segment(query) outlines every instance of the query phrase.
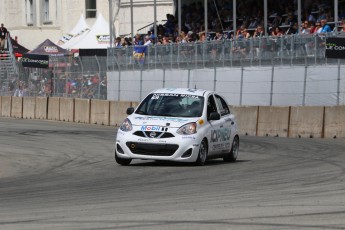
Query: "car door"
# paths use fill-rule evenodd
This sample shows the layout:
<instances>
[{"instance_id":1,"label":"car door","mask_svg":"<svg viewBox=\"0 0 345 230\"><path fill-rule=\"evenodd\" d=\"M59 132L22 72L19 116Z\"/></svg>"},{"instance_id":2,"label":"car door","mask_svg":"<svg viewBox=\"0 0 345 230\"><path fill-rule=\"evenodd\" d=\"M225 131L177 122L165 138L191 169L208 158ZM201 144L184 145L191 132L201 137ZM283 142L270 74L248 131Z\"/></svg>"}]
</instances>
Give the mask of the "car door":
<instances>
[{"instance_id":1,"label":"car door","mask_svg":"<svg viewBox=\"0 0 345 230\"><path fill-rule=\"evenodd\" d=\"M220 152L225 153L230 151L232 140L232 135L234 132L233 128L236 128L232 125L234 125L233 117L230 112L230 110L225 100L219 95L215 94L216 102L219 112L221 116L219 126L219 135L218 140L219 144Z\"/></svg>"},{"instance_id":2,"label":"car door","mask_svg":"<svg viewBox=\"0 0 345 230\"><path fill-rule=\"evenodd\" d=\"M221 134L220 132L223 121L221 120L209 120L209 119L211 112L217 112L219 113L216 101L213 94L208 95L207 104L207 116L209 127L207 131L207 135L209 142L209 153L208 151L209 156L215 155L221 153L223 149L221 145Z\"/></svg>"}]
</instances>

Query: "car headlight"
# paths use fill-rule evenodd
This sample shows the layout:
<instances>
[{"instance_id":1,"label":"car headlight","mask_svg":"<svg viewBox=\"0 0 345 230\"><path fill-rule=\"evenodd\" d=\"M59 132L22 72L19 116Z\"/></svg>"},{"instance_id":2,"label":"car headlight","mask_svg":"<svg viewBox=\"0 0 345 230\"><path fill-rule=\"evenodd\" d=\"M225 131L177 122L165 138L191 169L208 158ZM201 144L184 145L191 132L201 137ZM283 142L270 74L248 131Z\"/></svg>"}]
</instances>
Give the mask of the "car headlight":
<instances>
[{"instance_id":1,"label":"car headlight","mask_svg":"<svg viewBox=\"0 0 345 230\"><path fill-rule=\"evenodd\" d=\"M185 125L184 125L177 130L177 133L181 135L188 135L195 134L197 132L196 129L197 126L195 122L191 123L189 123Z\"/></svg>"},{"instance_id":2,"label":"car headlight","mask_svg":"<svg viewBox=\"0 0 345 230\"><path fill-rule=\"evenodd\" d=\"M129 119L127 118L126 118L120 127L120 131L121 130L125 132L131 131L132 129L132 125Z\"/></svg>"}]
</instances>

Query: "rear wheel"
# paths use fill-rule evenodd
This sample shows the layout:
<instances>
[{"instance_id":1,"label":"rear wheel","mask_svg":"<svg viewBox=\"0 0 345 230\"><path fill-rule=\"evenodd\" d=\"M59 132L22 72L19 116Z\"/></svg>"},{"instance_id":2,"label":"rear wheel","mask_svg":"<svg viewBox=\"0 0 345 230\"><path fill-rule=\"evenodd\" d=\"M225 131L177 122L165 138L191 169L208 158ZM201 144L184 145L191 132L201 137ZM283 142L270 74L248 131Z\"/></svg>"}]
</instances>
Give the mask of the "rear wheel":
<instances>
[{"instance_id":1,"label":"rear wheel","mask_svg":"<svg viewBox=\"0 0 345 230\"><path fill-rule=\"evenodd\" d=\"M239 140L238 136L235 136L233 141L231 150L227 155L223 157L223 160L227 162L235 162L237 159L239 148Z\"/></svg>"},{"instance_id":2,"label":"rear wheel","mask_svg":"<svg viewBox=\"0 0 345 230\"><path fill-rule=\"evenodd\" d=\"M132 160L132 159L118 157L116 153L116 150L115 153L115 160L118 164L123 165L125 166L130 164Z\"/></svg>"},{"instance_id":3,"label":"rear wheel","mask_svg":"<svg viewBox=\"0 0 345 230\"><path fill-rule=\"evenodd\" d=\"M207 143L206 139L203 139L203 140L200 145L198 156L198 157L195 163L197 164L195 165L201 166L205 164L207 158L208 152Z\"/></svg>"}]
</instances>

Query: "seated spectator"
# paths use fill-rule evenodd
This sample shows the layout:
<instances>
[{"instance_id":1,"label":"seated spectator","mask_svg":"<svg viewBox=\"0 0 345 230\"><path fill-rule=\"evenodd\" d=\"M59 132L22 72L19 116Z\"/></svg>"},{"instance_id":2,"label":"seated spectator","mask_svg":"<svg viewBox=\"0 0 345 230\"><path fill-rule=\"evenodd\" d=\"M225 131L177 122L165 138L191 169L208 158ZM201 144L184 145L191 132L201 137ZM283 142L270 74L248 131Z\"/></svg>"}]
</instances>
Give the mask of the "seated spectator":
<instances>
[{"instance_id":1,"label":"seated spectator","mask_svg":"<svg viewBox=\"0 0 345 230\"><path fill-rule=\"evenodd\" d=\"M306 22L302 22L300 30L299 29L299 34L309 34L309 28L310 30L308 21L304 21Z\"/></svg>"},{"instance_id":2,"label":"seated spectator","mask_svg":"<svg viewBox=\"0 0 345 230\"><path fill-rule=\"evenodd\" d=\"M116 48L118 48L122 47L122 44L120 36L119 38L118 36L115 40L115 44L114 44Z\"/></svg>"},{"instance_id":3,"label":"seated spectator","mask_svg":"<svg viewBox=\"0 0 345 230\"><path fill-rule=\"evenodd\" d=\"M313 34L317 31L315 31L316 25L315 27L315 22L309 21L309 34Z\"/></svg>"},{"instance_id":4,"label":"seated spectator","mask_svg":"<svg viewBox=\"0 0 345 230\"><path fill-rule=\"evenodd\" d=\"M259 25L254 32L253 36L254 38L259 37L263 37L264 35L264 31L262 26L260 25Z\"/></svg>"},{"instance_id":5,"label":"seated spectator","mask_svg":"<svg viewBox=\"0 0 345 230\"><path fill-rule=\"evenodd\" d=\"M223 39L223 32L221 31L217 31L213 39L213 40L218 41Z\"/></svg>"},{"instance_id":6,"label":"seated spectator","mask_svg":"<svg viewBox=\"0 0 345 230\"><path fill-rule=\"evenodd\" d=\"M332 32L331 28L330 27L327 23L327 20L326 19L322 19L321 22L321 28L322 26L320 33L327 33Z\"/></svg>"},{"instance_id":7,"label":"seated spectator","mask_svg":"<svg viewBox=\"0 0 345 230\"><path fill-rule=\"evenodd\" d=\"M345 33L345 23L343 20L341 26L341 27L339 31L339 32L344 33Z\"/></svg>"},{"instance_id":8,"label":"seated spectator","mask_svg":"<svg viewBox=\"0 0 345 230\"><path fill-rule=\"evenodd\" d=\"M320 21L317 21L315 24L314 33L318 33L316 34L321 33L322 27Z\"/></svg>"},{"instance_id":9,"label":"seated spectator","mask_svg":"<svg viewBox=\"0 0 345 230\"><path fill-rule=\"evenodd\" d=\"M283 33L280 27L275 27L272 29L271 36L275 37L279 37L283 35Z\"/></svg>"},{"instance_id":10,"label":"seated spectator","mask_svg":"<svg viewBox=\"0 0 345 230\"><path fill-rule=\"evenodd\" d=\"M132 45L132 43L130 39L131 38L126 37L126 39L125 37L122 45L123 47L127 47Z\"/></svg>"}]
</instances>

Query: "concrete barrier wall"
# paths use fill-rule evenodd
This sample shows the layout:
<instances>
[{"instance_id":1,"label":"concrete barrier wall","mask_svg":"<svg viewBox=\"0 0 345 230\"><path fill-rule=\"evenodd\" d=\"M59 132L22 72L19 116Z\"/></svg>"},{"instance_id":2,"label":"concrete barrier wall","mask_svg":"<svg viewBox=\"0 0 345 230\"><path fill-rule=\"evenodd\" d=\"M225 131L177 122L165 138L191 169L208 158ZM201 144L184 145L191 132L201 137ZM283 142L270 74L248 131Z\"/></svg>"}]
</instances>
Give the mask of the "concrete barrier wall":
<instances>
[{"instance_id":1,"label":"concrete barrier wall","mask_svg":"<svg viewBox=\"0 0 345 230\"><path fill-rule=\"evenodd\" d=\"M1 115L4 117L11 117L11 115L12 97L10 96L2 96L1 101L2 101L1 104Z\"/></svg>"},{"instance_id":2,"label":"concrete barrier wall","mask_svg":"<svg viewBox=\"0 0 345 230\"><path fill-rule=\"evenodd\" d=\"M90 123L90 100L88 99L77 99L76 97L75 101L74 120L74 122L81 123Z\"/></svg>"},{"instance_id":3,"label":"concrete barrier wall","mask_svg":"<svg viewBox=\"0 0 345 230\"><path fill-rule=\"evenodd\" d=\"M263 107L259 107L258 116L257 132L257 136L271 136L286 137L288 136L289 118L289 107L277 107L261 106Z\"/></svg>"},{"instance_id":4,"label":"concrete barrier wall","mask_svg":"<svg viewBox=\"0 0 345 230\"><path fill-rule=\"evenodd\" d=\"M22 118L23 116L23 97L12 97L11 113L11 117L18 118Z\"/></svg>"},{"instance_id":5,"label":"concrete barrier wall","mask_svg":"<svg viewBox=\"0 0 345 230\"><path fill-rule=\"evenodd\" d=\"M324 132L324 138L345 138L345 106L333 106L331 107L325 107L325 114L324 127L325 125Z\"/></svg>"},{"instance_id":6,"label":"concrete barrier wall","mask_svg":"<svg viewBox=\"0 0 345 230\"><path fill-rule=\"evenodd\" d=\"M256 136L257 132L257 128L258 110L259 106L246 106L242 107L238 106L230 107L230 109L236 117L239 129L239 130L240 135L243 135Z\"/></svg>"},{"instance_id":7,"label":"concrete barrier wall","mask_svg":"<svg viewBox=\"0 0 345 230\"><path fill-rule=\"evenodd\" d=\"M324 111L324 107L319 107L312 106L308 107L291 107L290 113L289 132L288 137L303 137L314 138L312 137L321 138L323 135L323 129Z\"/></svg>"},{"instance_id":8,"label":"concrete barrier wall","mask_svg":"<svg viewBox=\"0 0 345 230\"><path fill-rule=\"evenodd\" d=\"M110 125L115 126L120 126L127 115L126 112L128 107L131 107L131 102L119 101L110 101Z\"/></svg>"},{"instance_id":9,"label":"concrete barrier wall","mask_svg":"<svg viewBox=\"0 0 345 230\"><path fill-rule=\"evenodd\" d=\"M60 98L58 97L49 97L48 100L48 115L47 115L49 120L55 120L59 121L60 119Z\"/></svg>"},{"instance_id":10,"label":"concrete barrier wall","mask_svg":"<svg viewBox=\"0 0 345 230\"><path fill-rule=\"evenodd\" d=\"M311 138L309 137L322 138L345 138L345 106L328 106L330 107L317 106L301 107L303 106L289 107L249 106L235 106L230 109L236 116L241 135L260 136L298 137ZM129 107L137 107L138 102L126 102L98 100L63 98L29 97L22 97L0 96L0 116L31 119L45 119L84 123L119 126L127 115L125 110Z\"/></svg>"},{"instance_id":11,"label":"concrete barrier wall","mask_svg":"<svg viewBox=\"0 0 345 230\"><path fill-rule=\"evenodd\" d=\"M34 97L23 97L23 118L28 119L35 119L36 102L36 98Z\"/></svg>"},{"instance_id":12,"label":"concrete barrier wall","mask_svg":"<svg viewBox=\"0 0 345 230\"><path fill-rule=\"evenodd\" d=\"M109 122L110 110L110 101L102 100L91 100L90 122L92 124L98 124L105 125L109 125L110 121Z\"/></svg>"},{"instance_id":13,"label":"concrete barrier wall","mask_svg":"<svg viewBox=\"0 0 345 230\"><path fill-rule=\"evenodd\" d=\"M36 119L47 119L47 112L48 98L46 97L36 97L36 112L35 110Z\"/></svg>"},{"instance_id":14,"label":"concrete barrier wall","mask_svg":"<svg viewBox=\"0 0 345 230\"><path fill-rule=\"evenodd\" d=\"M60 98L60 121L74 122L74 98Z\"/></svg>"}]
</instances>

